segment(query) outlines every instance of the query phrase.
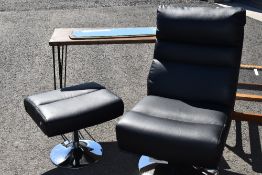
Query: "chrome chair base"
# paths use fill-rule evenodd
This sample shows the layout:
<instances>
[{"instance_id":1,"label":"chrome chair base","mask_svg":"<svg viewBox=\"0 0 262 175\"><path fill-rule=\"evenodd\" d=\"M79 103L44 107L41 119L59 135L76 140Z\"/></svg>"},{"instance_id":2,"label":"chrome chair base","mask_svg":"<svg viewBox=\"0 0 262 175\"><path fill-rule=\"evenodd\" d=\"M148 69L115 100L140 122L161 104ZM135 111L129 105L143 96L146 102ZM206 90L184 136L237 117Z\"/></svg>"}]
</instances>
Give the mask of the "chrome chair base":
<instances>
[{"instance_id":1,"label":"chrome chair base","mask_svg":"<svg viewBox=\"0 0 262 175\"><path fill-rule=\"evenodd\" d=\"M154 172L157 166L161 164L167 164L169 163L165 161L161 161L148 156L142 155L139 160L138 167L139 171L142 175L144 173L149 174L147 173L152 172L153 175L154 173Z\"/></svg>"},{"instance_id":2,"label":"chrome chair base","mask_svg":"<svg viewBox=\"0 0 262 175\"><path fill-rule=\"evenodd\" d=\"M52 150L50 154L50 158L53 164L60 167L69 168L80 168L92 163L94 163L100 160L102 156L102 149L101 145L94 141L90 140L79 140L78 142L70 141L66 141L63 143L56 145Z\"/></svg>"},{"instance_id":3,"label":"chrome chair base","mask_svg":"<svg viewBox=\"0 0 262 175\"><path fill-rule=\"evenodd\" d=\"M147 156L145 156L144 155L140 157L138 165L138 168L141 175L190 175L219 175L218 170L212 170L194 167L193 166L189 166L177 165L178 166L173 165L169 165L167 161L158 160Z\"/></svg>"}]
</instances>

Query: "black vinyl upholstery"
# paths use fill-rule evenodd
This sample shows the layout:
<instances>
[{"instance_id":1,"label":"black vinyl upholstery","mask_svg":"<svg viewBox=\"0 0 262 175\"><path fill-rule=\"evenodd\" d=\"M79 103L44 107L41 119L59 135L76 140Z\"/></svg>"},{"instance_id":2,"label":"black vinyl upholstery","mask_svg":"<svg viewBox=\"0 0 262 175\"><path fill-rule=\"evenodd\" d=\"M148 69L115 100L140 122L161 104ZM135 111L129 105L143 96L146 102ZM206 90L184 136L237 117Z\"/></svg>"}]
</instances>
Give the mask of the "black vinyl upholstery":
<instances>
[{"instance_id":1,"label":"black vinyl upholstery","mask_svg":"<svg viewBox=\"0 0 262 175\"><path fill-rule=\"evenodd\" d=\"M27 112L37 124L44 133L49 137L74 131L98 124L115 118L123 114L124 107L123 102L121 99L102 86L96 83L92 82L78 85L38 94L27 97L24 101L25 108Z\"/></svg>"},{"instance_id":2,"label":"black vinyl upholstery","mask_svg":"<svg viewBox=\"0 0 262 175\"><path fill-rule=\"evenodd\" d=\"M125 114L119 122L116 128L117 138L120 148L139 154L143 154L172 163L187 164L211 168L216 168L222 155L224 146L230 125L231 117L231 113L233 109L240 65L242 49L245 20L245 10L238 8L215 8L200 7L178 8L162 6L158 9L157 16L157 39L155 47L154 57L148 77L148 95L143 99L130 111Z\"/></svg>"},{"instance_id":3,"label":"black vinyl upholstery","mask_svg":"<svg viewBox=\"0 0 262 175\"><path fill-rule=\"evenodd\" d=\"M119 131L118 134L119 144L127 150L132 150L132 152L148 155L163 160L176 163L181 163L186 162L187 164L200 165L215 164L219 158L217 153L221 151L217 144L221 141L221 136L223 132L225 123L229 115L229 110L217 106L205 105L197 103L192 103L156 96L147 96L142 100L129 112L124 115L118 126ZM202 109L202 105L206 107ZM133 144L129 143L133 140Z\"/></svg>"},{"instance_id":4,"label":"black vinyl upholstery","mask_svg":"<svg viewBox=\"0 0 262 175\"><path fill-rule=\"evenodd\" d=\"M148 80L148 94L157 95L172 98L186 99L196 101L210 102L230 106L234 103L234 99L238 77L242 48L245 19L245 12L240 8L216 8L218 9L197 7L195 8L179 8L163 7L158 9L157 22L157 42L155 48L154 60L151 67Z\"/></svg>"}]
</instances>

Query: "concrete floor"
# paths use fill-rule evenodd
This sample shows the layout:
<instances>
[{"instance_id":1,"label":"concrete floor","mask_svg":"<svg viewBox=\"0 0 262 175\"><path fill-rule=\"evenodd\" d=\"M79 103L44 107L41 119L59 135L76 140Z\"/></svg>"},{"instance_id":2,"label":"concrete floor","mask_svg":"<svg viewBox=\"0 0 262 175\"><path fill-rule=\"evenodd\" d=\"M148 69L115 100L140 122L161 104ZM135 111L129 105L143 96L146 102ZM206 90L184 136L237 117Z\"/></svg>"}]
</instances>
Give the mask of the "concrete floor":
<instances>
[{"instance_id":1,"label":"concrete floor","mask_svg":"<svg viewBox=\"0 0 262 175\"><path fill-rule=\"evenodd\" d=\"M101 162L79 170L68 170L57 168L49 161L49 152L54 145L62 141L60 137L47 138L26 113L23 106L23 98L30 94L53 89L51 48L47 45L54 28L65 27L104 27L155 26L156 9L159 4L172 4L176 6L217 6L211 3L188 0L172 0L167 1L147 0L91 0L87 2L83 0L61 0L57 1L43 0L0 0L0 90L0 142L0 174L7 175L33 175L37 174L46 175L74 175L81 174L98 175L102 174L113 175L134 175L138 174L136 167L138 156L120 151L117 147L114 128L118 119L93 127L89 129L92 134L104 147L104 156ZM146 78L152 59L154 44L132 44L125 45L75 46L69 47L68 62L68 85L76 84L89 81L95 81L104 85L124 99L126 112L146 94ZM232 175L238 175L247 174L251 175L262 174L262 155L261 151L262 127L259 123L237 122L233 121L221 164L221 174ZM255 64L262 65L262 23L247 16L242 62L244 64ZM248 111L262 113L262 103L251 103L237 101L235 109L239 111ZM257 77L250 71L243 70L240 74L240 81L262 82L261 76ZM262 93L256 90L251 93Z\"/></svg>"},{"instance_id":2,"label":"concrete floor","mask_svg":"<svg viewBox=\"0 0 262 175\"><path fill-rule=\"evenodd\" d=\"M262 9L258 7L251 6L246 4L244 4L240 2L232 2L230 3L215 3L218 5L224 7L241 7L245 9L246 9L246 16L247 16L253 19L257 20L261 22L262 20Z\"/></svg>"}]
</instances>

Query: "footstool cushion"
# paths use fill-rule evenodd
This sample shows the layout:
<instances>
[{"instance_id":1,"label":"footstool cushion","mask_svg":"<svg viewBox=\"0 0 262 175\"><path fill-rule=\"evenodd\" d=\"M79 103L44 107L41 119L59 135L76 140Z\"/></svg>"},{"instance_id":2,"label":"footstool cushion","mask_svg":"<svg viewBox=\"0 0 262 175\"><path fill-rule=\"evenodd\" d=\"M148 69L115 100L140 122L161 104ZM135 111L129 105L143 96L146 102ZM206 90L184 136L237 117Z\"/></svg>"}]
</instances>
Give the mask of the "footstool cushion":
<instances>
[{"instance_id":1,"label":"footstool cushion","mask_svg":"<svg viewBox=\"0 0 262 175\"><path fill-rule=\"evenodd\" d=\"M44 133L49 137L57 135L63 134L81 129L101 123L118 117L123 114L124 106L123 101L104 87L96 83L92 82L69 87L42 93L30 96L25 98L24 102L25 108L27 112L37 124Z\"/></svg>"}]
</instances>

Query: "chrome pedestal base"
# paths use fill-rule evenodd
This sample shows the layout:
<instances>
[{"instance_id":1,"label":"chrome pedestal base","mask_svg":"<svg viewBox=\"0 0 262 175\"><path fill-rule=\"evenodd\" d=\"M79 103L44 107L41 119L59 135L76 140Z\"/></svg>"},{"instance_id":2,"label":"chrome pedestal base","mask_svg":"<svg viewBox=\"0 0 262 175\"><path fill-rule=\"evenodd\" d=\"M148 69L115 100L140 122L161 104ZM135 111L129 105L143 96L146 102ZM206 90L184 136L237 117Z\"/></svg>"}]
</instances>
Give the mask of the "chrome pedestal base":
<instances>
[{"instance_id":1,"label":"chrome pedestal base","mask_svg":"<svg viewBox=\"0 0 262 175\"><path fill-rule=\"evenodd\" d=\"M53 148L50 154L50 157L53 164L60 167L71 168L80 168L87 165L91 163L94 163L100 160L102 156L102 149L101 145L94 141L88 140L79 140L78 142L68 141L64 141L66 142L57 145Z\"/></svg>"},{"instance_id":2,"label":"chrome pedestal base","mask_svg":"<svg viewBox=\"0 0 262 175\"><path fill-rule=\"evenodd\" d=\"M157 167L161 166L161 165L163 166L168 165L168 162L164 161L162 161L143 155L142 155L139 160L138 167L140 173L144 175L148 175L152 174L153 175Z\"/></svg>"},{"instance_id":3,"label":"chrome pedestal base","mask_svg":"<svg viewBox=\"0 0 262 175\"><path fill-rule=\"evenodd\" d=\"M167 161L158 160L147 156L142 155L144 156L141 156L138 165L139 171L141 175L219 175L218 170L209 170L201 168L193 167L193 166L173 165L169 165Z\"/></svg>"}]
</instances>

